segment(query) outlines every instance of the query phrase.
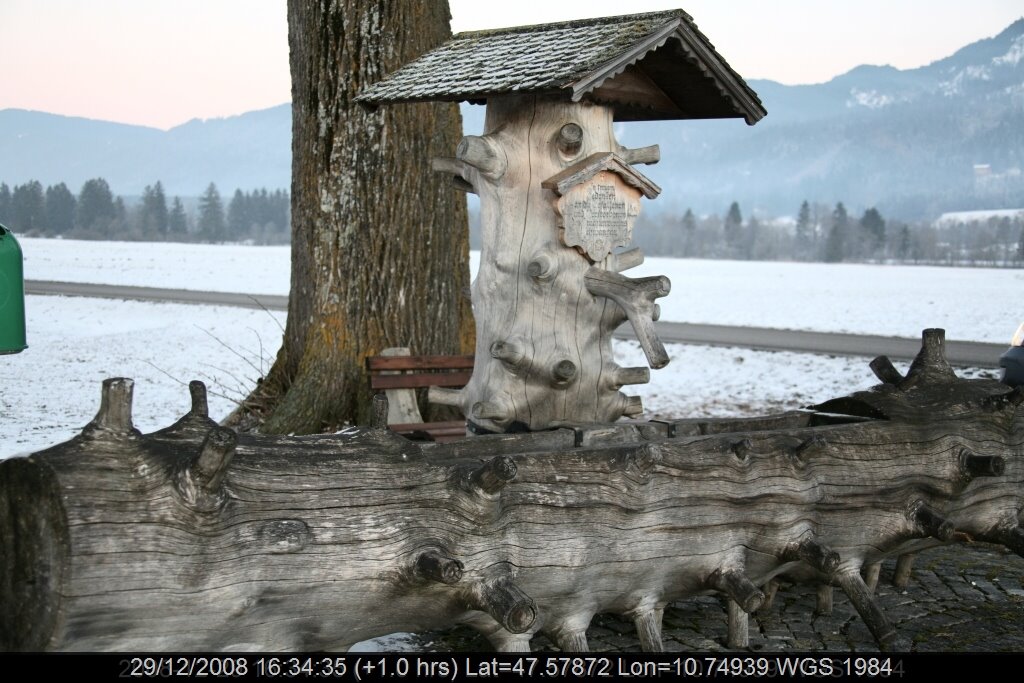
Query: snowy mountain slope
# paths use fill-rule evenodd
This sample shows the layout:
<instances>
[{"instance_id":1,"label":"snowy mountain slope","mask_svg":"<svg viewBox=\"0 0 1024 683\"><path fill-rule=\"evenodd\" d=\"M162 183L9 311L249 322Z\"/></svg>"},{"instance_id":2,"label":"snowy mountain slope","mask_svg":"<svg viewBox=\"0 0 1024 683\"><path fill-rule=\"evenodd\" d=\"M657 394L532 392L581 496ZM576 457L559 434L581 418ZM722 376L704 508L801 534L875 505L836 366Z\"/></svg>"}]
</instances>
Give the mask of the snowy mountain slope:
<instances>
[{"instance_id":1,"label":"snowy mountain slope","mask_svg":"<svg viewBox=\"0 0 1024 683\"><path fill-rule=\"evenodd\" d=\"M632 146L660 143L663 162L645 171L666 190L650 211L670 209L722 213L731 201L738 200L747 214L757 208L772 214L794 214L801 201L844 202L854 212L875 205L889 218L933 218L946 211L1024 206L1024 22L1022 18L994 37L968 45L948 57L914 70L864 64L823 84L792 86L761 80L749 81L766 105L769 116L752 128L738 120L635 123L620 125L619 139ZM0 110L0 180L14 185L35 178L46 184L64 181L76 191L86 179L103 175L118 194L137 195L145 185L161 180L170 195L196 196L213 180L226 194L237 188L290 186L290 106L283 105L224 119L196 120L167 131L17 110ZM482 126L483 108L463 105L466 132L477 133ZM988 165L987 176L978 179L975 165Z\"/></svg>"}]
</instances>

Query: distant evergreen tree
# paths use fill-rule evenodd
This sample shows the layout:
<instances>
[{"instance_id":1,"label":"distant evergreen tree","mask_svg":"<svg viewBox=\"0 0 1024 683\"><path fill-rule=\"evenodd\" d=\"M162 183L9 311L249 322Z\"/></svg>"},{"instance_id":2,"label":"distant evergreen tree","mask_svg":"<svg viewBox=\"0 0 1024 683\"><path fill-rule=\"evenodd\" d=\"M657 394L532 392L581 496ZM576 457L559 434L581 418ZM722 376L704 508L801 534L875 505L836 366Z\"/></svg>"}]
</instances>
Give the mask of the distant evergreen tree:
<instances>
[{"instance_id":1,"label":"distant evergreen tree","mask_svg":"<svg viewBox=\"0 0 1024 683\"><path fill-rule=\"evenodd\" d=\"M696 255L697 249L697 221L691 209L688 207L682 219L683 237L684 243L682 255L687 256L692 256Z\"/></svg>"},{"instance_id":2,"label":"distant evergreen tree","mask_svg":"<svg viewBox=\"0 0 1024 683\"><path fill-rule=\"evenodd\" d=\"M223 241L226 237L226 225L224 212L220 195L215 185L212 181L199 200L199 212L197 226L199 234L204 240L214 242Z\"/></svg>"},{"instance_id":3,"label":"distant evergreen tree","mask_svg":"<svg viewBox=\"0 0 1024 683\"><path fill-rule=\"evenodd\" d=\"M848 220L848 216L844 205L841 201L836 206L832 216L832 225L825 246L823 260L830 263L841 262L846 257Z\"/></svg>"},{"instance_id":4,"label":"distant evergreen tree","mask_svg":"<svg viewBox=\"0 0 1024 683\"><path fill-rule=\"evenodd\" d=\"M258 190L254 190L252 194L251 203L251 211L253 220L262 224L272 222L274 217L272 217L273 209L271 198L265 187Z\"/></svg>"},{"instance_id":5,"label":"distant evergreen tree","mask_svg":"<svg viewBox=\"0 0 1024 683\"><path fill-rule=\"evenodd\" d=\"M66 184L62 182L57 185L48 187L45 194L45 198L47 222L47 233L52 234L65 235L73 232L76 209L76 200L72 192L67 188Z\"/></svg>"},{"instance_id":6,"label":"distant evergreen tree","mask_svg":"<svg viewBox=\"0 0 1024 683\"><path fill-rule=\"evenodd\" d=\"M897 256L901 261L905 261L909 258L911 253L912 241L909 226L904 225L900 231L899 243L897 249Z\"/></svg>"},{"instance_id":7,"label":"distant evergreen tree","mask_svg":"<svg viewBox=\"0 0 1024 683\"><path fill-rule=\"evenodd\" d=\"M12 194L9 186L5 183L0 183L0 224L11 220L12 210L11 206Z\"/></svg>"},{"instance_id":8,"label":"distant evergreen tree","mask_svg":"<svg viewBox=\"0 0 1024 683\"><path fill-rule=\"evenodd\" d=\"M697 228L696 218L690 208L687 209L682 219L682 224L684 231L688 234L693 233Z\"/></svg>"},{"instance_id":9,"label":"distant evergreen tree","mask_svg":"<svg viewBox=\"0 0 1024 683\"><path fill-rule=\"evenodd\" d=\"M176 196L173 201L168 220L168 226L169 234L176 238L183 238L188 233L188 218L180 198Z\"/></svg>"},{"instance_id":10,"label":"distant evergreen tree","mask_svg":"<svg viewBox=\"0 0 1024 683\"><path fill-rule=\"evenodd\" d=\"M724 234L729 255L735 257L739 252L743 235L742 226L742 215L738 203L734 200L730 206L724 221Z\"/></svg>"},{"instance_id":11,"label":"distant evergreen tree","mask_svg":"<svg viewBox=\"0 0 1024 683\"><path fill-rule=\"evenodd\" d=\"M753 259L760 259L765 257L764 246L761 242L761 225L757 218L752 216L748 221L743 239L739 251L743 258L748 260Z\"/></svg>"},{"instance_id":12,"label":"distant evergreen tree","mask_svg":"<svg viewBox=\"0 0 1024 683\"><path fill-rule=\"evenodd\" d=\"M867 248L870 255L874 255L880 253L884 249L886 237L886 223L876 208L873 207L866 210L860 220L859 224L866 237Z\"/></svg>"},{"instance_id":13,"label":"distant evergreen tree","mask_svg":"<svg viewBox=\"0 0 1024 683\"><path fill-rule=\"evenodd\" d=\"M42 185L34 180L14 188L11 200L11 219L14 229L21 232L46 234L45 200Z\"/></svg>"},{"instance_id":14,"label":"distant evergreen tree","mask_svg":"<svg viewBox=\"0 0 1024 683\"><path fill-rule=\"evenodd\" d=\"M143 193L141 212L141 227L143 234L152 237L165 237L169 231L169 214L164 191L161 182L158 180L153 187L146 186Z\"/></svg>"},{"instance_id":15,"label":"distant evergreen tree","mask_svg":"<svg viewBox=\"0 0 1024 683\"><path fill-rule=\"evenodd\" d=\"M232 239L251 239L261 243L281 242L285 240L289 226L290 199L288 193L279 189L270 194L265 187L248 192L237 189L228 205L226 223L228 236Z\"/></svg>"},{"instance_id":16,"label":"distant evergreen tree","mask_svg":"<svg viewBox=\"0 0 1024 683\"><path fill-rule=\"evenodd\" d=\"M796 244L796 252L795 256L800 259L808 259L811 255L811 246L814 240L814 235L812 223L810 206L807 200L804 200L799 209L796 226L796 232L795 236Z\"/></svg>"},{"instance_id":17,"label":"distant evergreen tree","mask_svg":"<svg viewBox=\"0 0 1024 683\"><path fill-rule=\"evenodd\" d=\"M77 228L91 233L96 236L109 236L112 224L117 217L113 196L107 182L100 177L86 181L79 194L77 203L76 222Z\"/></svg>"},{"instance_id":18,"label":"distant evergreen tree","mask_svg":"<svg viewBox=\"0 0 1024 683\"><path fill-rule=\"evenodd\" d=\"M1024 227L1023 225L1018 239L1017 254L1017 259L1020 261L1024 261Z\"/></svg>"},{"instance_id":19,"label":"distant evergreen tree","mask_svg":"<svg viewBox=\"0 0 1024 683\"><path fill-rule=\"evenodd\" d=\"M201 239L212 241L251 239L260 243L287 243L290 229L290 197L287 191L279 189L272 192L264 188L247 192L237 190L226 212L215 184L211 182L199 200L198 217L187 212L180 196L169 202L161 181L145 187L139 203L127 207L123 197L115 197L105 179L93 178L84 183L77 197L63 182L44 188L37 180L13 187L0 182L0 222L18 232L42 235L64 235L96 239L188 239L193 227Z\"/></svg>"},{"instance_id":20,"label":"distant evergreen tree","mask_svg":"<svg viewBox=\"0 0 1024 683\"><path fill-rule=\"evenodd\" d=\"M802 240L807 240L810 238L811 226L811 214L809 202L805 199L799 208L796 226L796 236Z\"/></svg>"},{"instance_id":21,"label":"distant evergreen tree","mask_svg":"<svg viewBox=\"0 0 1024 683\"><path fill-rule=\"evenodd\" d=\"M114 218L110 225L108 236L112 238L125 237L130 230L130 226L126 204L121 196L117 196L114 201Z\"/></svg>"},{"instance_id":22,"label":"distant evergreen tree","mask_svg":"<svg viewBox=\"0 0 1024 683\"><path fill-rule=\"evenodd\" d=\"M237 188L228 207L227 220L228 233L235 239L243 239L249 235L253 225L256 221L253 220L253 202L251 197Z\"/></svg>"},{"instance_id":23,"label":"distant evergreen tree","mask_svg":"<svg viewBox=\"0 0 1024 683\"><path fill-rule=\"evenodd\" d=\"M275 233L282 236L286 236L290 230L290 216L291 202L289 193L285 190L279 189L274 192L271 198L271 203L270 222Z\"/></svg>"}]
</instances>

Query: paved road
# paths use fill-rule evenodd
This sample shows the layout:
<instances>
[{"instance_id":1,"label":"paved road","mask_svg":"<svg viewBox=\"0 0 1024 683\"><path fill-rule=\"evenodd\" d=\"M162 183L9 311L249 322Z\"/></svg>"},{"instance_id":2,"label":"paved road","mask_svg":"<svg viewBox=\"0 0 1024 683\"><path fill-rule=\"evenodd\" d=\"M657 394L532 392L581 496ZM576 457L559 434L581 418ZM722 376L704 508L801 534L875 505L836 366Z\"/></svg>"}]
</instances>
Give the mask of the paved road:
<instances>
[{"instance_id":1,"label":"paved road","mask_svg":"<svg viewBox=\"0 0 1024 683\"><path fill-rule=\"evenodd\" d=\"M26 280L25 285L26 294L37 295L49 295L80 296L98 298L201 304L222 305L252 308L265 308L271 310L286 310L288 297L275 295L259 295L193 290L66 282Z\"/></svg>"},{"instance_id":2,"label":"paved road","mask_svg":"<svg viewBox=\"0 0 1024 683\"><path fill-rule=\"evenodd\" d=\"M912 360L920 349L921 339L774 329L753 327L734 327L717 325L678 323L659 321L656 325L662 340L717 346L736 346L750 348L841 355L870 356L886 355L893 359ZM999 356L1007 350L1008 345L964 341L946 340L946 357L952 365L978 367L998 367Z\"/></svg>"},{"instance_id":3,"label":"paved road","mask_svg":"<svg viewBox=\"0 0 1024 683\"><path fill-rule=\"evenodd\" d=\"M840 355L869 356L886 355L893 359L911 360L920 348L920 339L773 329L765 328L682 323L659 321L656 325L662 341L718 346L736 346L746 348ZM236 306L274 310L287 310L287 296L258 295L190 290L46 281L25 281L26 293L38 295L59 295ZM955 365L978 367L998 367L998 358L1008 347L998 344L947 340L946 353L948 360ZM628 323L615 335L621 338L634 338Z\"/></svg>"}]
</instances>

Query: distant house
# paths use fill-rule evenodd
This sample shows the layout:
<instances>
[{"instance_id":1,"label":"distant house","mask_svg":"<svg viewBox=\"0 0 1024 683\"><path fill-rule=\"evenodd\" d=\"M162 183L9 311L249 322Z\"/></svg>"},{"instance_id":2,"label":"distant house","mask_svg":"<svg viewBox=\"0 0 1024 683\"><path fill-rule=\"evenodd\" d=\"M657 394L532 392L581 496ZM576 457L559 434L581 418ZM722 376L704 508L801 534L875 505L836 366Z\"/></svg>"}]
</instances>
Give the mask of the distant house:
<instances>
[{"instance_id":1,"label":"distant house","mask_svg":"<svg viewBox=\"0 0 1024 683\"><path fill-rule=\"evenodd\" d=\"M367 105L425 101L465 101L484 104L489 98L506 95L534 94L580 102L585 100L612 106L617 121L731 118L742 118L751 126L767 114L758 96L717 52L684 11L659 12L462 33L364 90L356 99Z\"/></svg>"},{"instance_id":2,"label":"distant house","mask_svg":"<svg viewBox=\"0 0 1024 683\"><path fill-rule=\"evenodd\" d=\"M974 174L974 189L976 195L985 196L991 196L1010 191L1024 189L1024 179L1020 168L1015 166L1007 168L1000 172L995 172L990 164L974 164L973 168Z\"/></svg>"},{"instance_id":3,"label":"distant house","mask_svg":"<svg viewBox=\"0 0 1024 683\"><path fill-rule=\"evenodd\" d=\"M985 223L993 218L998 219L1007 218L1012 222L1024 223L1024 208L1017 209L979 210L970 211L948 212L941 215L932 225L937 228L952 227L958 225L965 225Z\"/></svg>"}]
</instances>

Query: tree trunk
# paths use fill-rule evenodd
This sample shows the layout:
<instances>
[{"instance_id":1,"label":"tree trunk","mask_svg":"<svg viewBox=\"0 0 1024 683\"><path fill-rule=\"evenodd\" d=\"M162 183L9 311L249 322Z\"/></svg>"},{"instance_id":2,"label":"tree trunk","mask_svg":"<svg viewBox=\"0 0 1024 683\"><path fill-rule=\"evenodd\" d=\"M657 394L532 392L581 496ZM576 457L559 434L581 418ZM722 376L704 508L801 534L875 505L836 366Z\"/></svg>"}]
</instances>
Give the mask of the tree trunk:
<instances>
[{"instance_id":1,"label":"tree trunk","mask_svg":"<svg viewBox=\"0 0 1024 683\"><path fill-rule=\"evenodd\" d=\"M193 411L169 429L143 436L131 426L131 380L106 380L100 412L79 437L41 453L0 463L0 649L107 650L313 650L342 648L369 637L469 623L503 650L528 648L531 635L542 630L563 650L586 650L586 628L596 612L630 615L646 649L659 650L661 613L668 602L714 591L730 599L730 635L735 645L745 638L745 614L764 604L775 578L843 589L884 650L907 648L861 578L882 559L949 542L990 541L1024 555L1024 455L1024 393L991 380L958 380L943 360L941 334L932 330L906 378L882 370L883 385L806 411L760 420L701 420L585 426L541 432L482 436L444 444L415 445L383 429L350 428L336 435L304 437L237 436L206 418L203 386L193 383Z\"/></svg>"},{"instance_id":2,"label":"tree trunk","mask_svg":"<svg viewBox=\"0 0 1024 683\"><path fill-rule=\"evenodd\" d=\"M455 104L415 104L371 110L353 101L359 90L450 37L447 2L389 2L385 0L289 0L289 16L293 106L292 265L288 319L282 348L268 376L228 422L246 427L262 420L261 430L268 433L310 433L368 420L371 395L362 360L388 347L407 346L419 354L469 353L473 345L472 311L466 294L469 286L467 217L464 197L451 191L450 183L430 172L429 159L456 146L461 136L461 117Z\"/></svg>"}]
</instances>

